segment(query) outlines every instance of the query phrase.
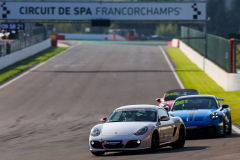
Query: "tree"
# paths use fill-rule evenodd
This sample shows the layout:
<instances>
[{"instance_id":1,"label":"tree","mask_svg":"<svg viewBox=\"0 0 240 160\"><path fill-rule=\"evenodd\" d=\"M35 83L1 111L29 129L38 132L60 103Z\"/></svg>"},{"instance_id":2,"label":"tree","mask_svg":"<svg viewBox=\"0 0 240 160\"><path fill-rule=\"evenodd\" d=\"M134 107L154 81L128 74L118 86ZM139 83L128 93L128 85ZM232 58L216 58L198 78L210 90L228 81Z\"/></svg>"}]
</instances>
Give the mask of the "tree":
<instances>
[{"instance_id":1,"label":"tree","mask_svg":"<svg viewBox=\"0 0 240 160\"><path fill-rule=\"evenodd\" d=\"M178 35L178 25L176 24L172 25L174 24L168 23L170 24L165 25L167 24L161 24L158 26L156 28L155 34L158 35L169 37L179 36Z\"/></svg>"},{"instance_id":2,"label":"tree","mask_svg":"<svg viewBox=\"0 0 240 160\"><path fill-rule=\"evenodd\" d=\"M208 33L224 37L227 37L229 31L228 28L228 22L227 13L226 0L208 0L207 3L207 17L211 18L209 19L211 20L207 22L207 29Z\"/></svg>"},{"instance_id":3,"label":"tree","mask_svg":"<svg viewBox=\"0 0 240 160\"><path fill-rule=\"evenodd\" d=\"M239 33L240 25L240 18L239 20L240 11L239 7L240 5L240 1L238 0L233 0L230 4L230 8L228 14L229 23L228 21L229 26L228 29L230 32L231 33Z\"/></svg>"}]
</instances>

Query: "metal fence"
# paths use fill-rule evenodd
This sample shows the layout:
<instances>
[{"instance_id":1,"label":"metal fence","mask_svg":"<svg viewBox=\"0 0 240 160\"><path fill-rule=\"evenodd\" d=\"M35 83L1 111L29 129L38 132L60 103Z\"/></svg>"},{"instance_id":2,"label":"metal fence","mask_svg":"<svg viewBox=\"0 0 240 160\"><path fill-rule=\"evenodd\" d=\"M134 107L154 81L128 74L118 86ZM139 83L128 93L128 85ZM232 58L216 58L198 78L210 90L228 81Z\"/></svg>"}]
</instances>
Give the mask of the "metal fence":
<instances>
[{"instance_id":1,"label":"metal fence","mask_svg":"<svg viewBox=\"0 0 240 160\"><path fill-rule=\"evenodd\" d=\"M212 35L208 34L207 35L207 48L206 57L213 62L228 72L230 71L230 62L229 58L230 44L230 40ZM204 55L204 40L202 39L183 39L182 41L191 47L202 55ZM185 27L181 27L181 37L187 37L185 38L192 37L204 37L204 36L203 32L202 32L192 29Z\"/></svg>"},{"instance_id":2,"label":"metal fence","mask_svg":"<svg viewBox=\"0 0 240 160\"><path fill-rule=\"evenodd\" d=\"M6 55L7 53L7 43L5 42L0 42L0 57Z\"/></svg>"},{"instance_id":3,"label":"metal fence","mask_svg":"<svg viewBox=\"0 0 240 160\"><path fill-rule=\"evenodd\" d=\"M38 34L40 35L36 35L28 37L27 37L17 40L15 40L8 42L10 45L10 53L21 49L35 44L40 42L44 40L45 40L44 37L44 35L42 34Z\"/></svg>"},{"instance_id":4,"label":"metal fence","mask_svg":"<svg viewBox=\"0 0 240 160\"><path fill-rule=\"evenodd\" d=\"M240 40L234 40L234 49L235 57L237 58L234 59L236 71L234 72L239 73L240 73Z\"/></svg>"},{"instance_id":5,"label":"metal fence","mask_svg":"<svg viewBox=\"0 0 240 160\"><path fill-rule=\"evenodd\" d=\"M47 34L46 30L42 27L41 27L39 28L38 28L25 32L19 34L19 39L15 40L4 40L0 41L0 57L22 49L26 47L30 46L45 40L47 39Z\"/></svg>"}]
</instances>

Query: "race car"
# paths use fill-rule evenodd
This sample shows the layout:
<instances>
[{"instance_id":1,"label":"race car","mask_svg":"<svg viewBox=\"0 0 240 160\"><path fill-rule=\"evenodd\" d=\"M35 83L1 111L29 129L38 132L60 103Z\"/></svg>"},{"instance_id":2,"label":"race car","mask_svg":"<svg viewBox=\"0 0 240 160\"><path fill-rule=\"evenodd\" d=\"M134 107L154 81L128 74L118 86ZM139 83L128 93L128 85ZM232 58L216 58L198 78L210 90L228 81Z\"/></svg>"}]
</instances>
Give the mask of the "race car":
<instances>
[{"instance_id":1,"label":"race car","mask_svg":"<svg viewBox=\"0 0 240 160\"><path fill-rule=\"evenodd\" d=\"M228 105L226 104L221 105L218 101L221 100L225 100L223 99L217 99L215 96L211 95L193 95L191 96L186 96L180 97L176 99L171 110L169 114L174 117L178 116L178 117L182 118L183 121L186 127L186 132L187 136L196 136L203 135L218 134L224 137L227 134L231 134L232 132L232 128L231 113Z\"/></svg>"},{"instance_id":2,"label":"race car","mask_svg":"<svg viewBox=\"0 0 240 160\"><path fill-rule=\"evenodd\" d=\"M105 124L99 124L93 127L90 133L89 140L90 150L93 155L100 156L106 152L117 151L133 150L150 149L156 151L159 147L164 146L171 146L174 148L180 148L184 147L186 134L184 124L181 118L177 117L171 117L164 109L154 105L128 105L130 106L125 106L115 109L108 119L105 117L100 120Z\"/></svg>"},{"instance_id":3,"label":"race car","mask_svg":"<svg viewBox=\"0 0 240 160\"><path fill-rule=\"evenodd\" d=\"M168 91L164 94L163 98L157 98L156 101L157 101L159 106L165 108L167 110L171 110L173 104L176 98L181 97L179 96L194 95L199 95L199 92L197 90L191 89L175 89L177 90L172 90Z\"/></svg>"}]
</instances>

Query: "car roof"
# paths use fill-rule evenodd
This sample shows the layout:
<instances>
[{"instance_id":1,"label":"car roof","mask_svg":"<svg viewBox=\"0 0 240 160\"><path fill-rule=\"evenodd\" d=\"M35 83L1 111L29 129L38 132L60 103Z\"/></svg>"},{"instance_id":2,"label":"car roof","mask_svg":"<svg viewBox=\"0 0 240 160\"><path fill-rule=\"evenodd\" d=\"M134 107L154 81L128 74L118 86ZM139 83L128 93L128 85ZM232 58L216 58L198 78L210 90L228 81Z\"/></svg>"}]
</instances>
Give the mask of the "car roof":
<instances>
[{"instance_id":1,"label":"car roof","mask_svg":"<svg viewBox=\"0 0 240 160\"><path fill-rule=\"evenodd\" d=\"M176 98L178 99L191 98L212 98L216 99L217 98L213 95L189 95L187 96L183 96Z\"/></svg>"},{"instance_id":2,"label":"car roof","mask_svg":"<svg viewBox=\"0 0 240 160\"><path fill-rule=\"evenodd\" d=\"M193 89L173 89L175 90L170 90L165 93L172 92L185 91L194 91L199 92L197 90Z\"/></svg>"},{"instance_id":3,"label":"car roof","mask_svg":"<svg viewBox=\"0 0 240 160\"><path fill-rule=\"evenodd\" d=\"M156 109L156 111L159 107L160 106L145 104L139 104L135 105L128 105L117 108L118 109L124 109L137 108L143 108Z\"/></svg>"}]
</instances>

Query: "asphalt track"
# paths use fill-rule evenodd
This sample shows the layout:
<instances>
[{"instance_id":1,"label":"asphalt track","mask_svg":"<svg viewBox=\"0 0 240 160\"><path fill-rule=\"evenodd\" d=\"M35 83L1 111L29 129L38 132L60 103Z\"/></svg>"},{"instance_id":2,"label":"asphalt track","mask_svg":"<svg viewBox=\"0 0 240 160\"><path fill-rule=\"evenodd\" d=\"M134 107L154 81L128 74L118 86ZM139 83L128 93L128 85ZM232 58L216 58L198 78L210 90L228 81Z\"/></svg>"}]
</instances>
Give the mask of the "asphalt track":
<instances>
[{"instance_id":1,"label":"asphalt track","mask_svg":"<svg viewBox=\"0 0 240 160\"><path fill-rule=\"evenodd\" d=\"M180 87L161 51L157 45L143 45L87 43L82 43L68 50L43 64L41 64L14 81L6 84L0 88L0 160L61 160L96 159L184 159L207 159L211 160L220 159L238 159L240 156L240 135L236 133L229 135L224 138L214 137L206 137L202 138L188 139L183 149L173 149L169 147L161 148L158 152L141 151L128 153L107 153L102 157L95 157L90 153L88 143L88 138L90 130L95 124L100 123L100 117L109 116L114 109L120 106L131 104L156 104L155 98L161 97L166 90L175 89Z\"/></svg>"}]
</instances>

